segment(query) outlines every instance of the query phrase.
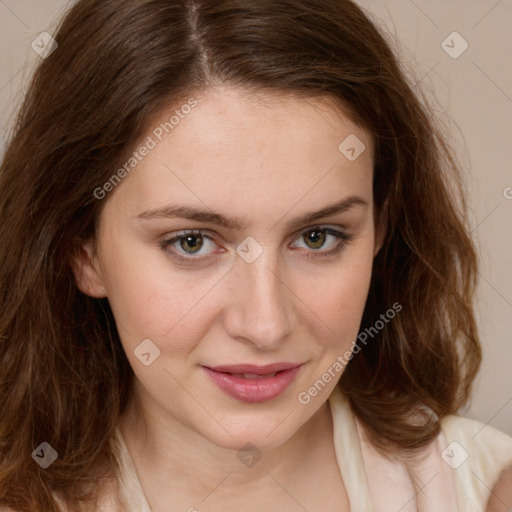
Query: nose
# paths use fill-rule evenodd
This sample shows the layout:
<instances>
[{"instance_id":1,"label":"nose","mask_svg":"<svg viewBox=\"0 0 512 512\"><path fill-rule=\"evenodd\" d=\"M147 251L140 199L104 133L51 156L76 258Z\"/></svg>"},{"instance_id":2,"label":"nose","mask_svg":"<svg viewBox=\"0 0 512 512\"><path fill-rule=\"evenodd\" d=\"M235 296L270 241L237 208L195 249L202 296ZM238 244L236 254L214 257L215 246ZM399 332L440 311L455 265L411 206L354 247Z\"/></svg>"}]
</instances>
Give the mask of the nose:
<instances>
[{"instance_id":1,"label":"nose","mask_svg":"<svg viewBox=\"0 0 512 512\"><path fill-rule=\"evenodd\" d=\"M230 277L231 282L229 304L225 312L225 327L229 335L233 338L253 345L259 349L269 351L279 347L286 338L293 330L296 324L296 315L294 305L294 295L290 289L276 256L271 255L269 251L264 251L256 260L251 263L246 262L243 258L237 257L234 268Z\"/></svg>"}]
</instances>

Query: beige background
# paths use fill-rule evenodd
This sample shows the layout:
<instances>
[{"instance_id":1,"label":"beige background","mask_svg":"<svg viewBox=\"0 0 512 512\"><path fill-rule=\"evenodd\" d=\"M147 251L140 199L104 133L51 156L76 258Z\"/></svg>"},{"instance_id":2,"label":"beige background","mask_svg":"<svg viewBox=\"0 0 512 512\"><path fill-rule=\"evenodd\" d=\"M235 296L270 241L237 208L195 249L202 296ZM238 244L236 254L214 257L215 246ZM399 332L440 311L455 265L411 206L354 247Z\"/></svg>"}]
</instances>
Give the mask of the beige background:
<instances>
[{"instance_id":1,"label":"beige background","mask_svg":"<svg viewBox=\"0 0 512 512\"><path fill-rule=\"evenodd\" d=\"M512 272L509 265L512 260L512 39L512 0L358 0L360 4L385 28L391 38L398 38L400 58L424 89L436 93L438 114L451 130L453 141L468 172L473 236L478 240L482 262L478 300L478 316L484 347L484 361L472 405L464 414L494 426L512 435ZM0 0L0 153L2 152L12 114L33 66L41 59L31 48L32 41L44 30L53 34L56 20L69 2L62 0ZM466 51L455 59L449 56L440 45L455 30L470 44ZM462 40L449 38L447 43L456 51L461 48Z\"/></svg>"}]
</instances>

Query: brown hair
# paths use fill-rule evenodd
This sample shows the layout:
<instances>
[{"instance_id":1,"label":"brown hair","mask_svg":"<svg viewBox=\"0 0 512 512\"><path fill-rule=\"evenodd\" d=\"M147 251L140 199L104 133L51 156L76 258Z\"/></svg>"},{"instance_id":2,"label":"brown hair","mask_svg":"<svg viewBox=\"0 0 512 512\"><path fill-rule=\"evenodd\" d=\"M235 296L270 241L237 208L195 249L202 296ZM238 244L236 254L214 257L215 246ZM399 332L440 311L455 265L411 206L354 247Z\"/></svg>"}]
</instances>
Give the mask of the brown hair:
<instances>
[{"instance_id":1,"label":"brown hair","mask_svg":"<svg viewBox=\"0 0 512 512\"><path fill-rule=\"evenodd\" d=\"M93 190L108 180L160 110L216 83L307 98L332 97L375 140L374 195L376 220L387 217L387 232L383 247L375 259L371 287L361 326L370 327L396 302L404 308L350 361L339 383L379 449L407 453L428 443L439 432L439 419L458 410L468 400L481 355L472 302L476 279L476 253L466 225L466 206L459 166L429 110L413 91L383 35L356 4L346 0L81 0L68 12L55 36L59 47L35 72L1 165L0 182L0 463L0 503L21 511L56 512L55 492L75 511L94 498L99 482L112 476L116 462L110 442L127 400L133 373L123 351L107 299L95 299L82 294L76 287L69 261L85 240L92 239L103 202L93 197ZM59 453L58 459L45 471L31 460L32 450L46 441ZM411 422L410 411L422 403L438 416L428 422Z\"/></svg>"}]
</instances>

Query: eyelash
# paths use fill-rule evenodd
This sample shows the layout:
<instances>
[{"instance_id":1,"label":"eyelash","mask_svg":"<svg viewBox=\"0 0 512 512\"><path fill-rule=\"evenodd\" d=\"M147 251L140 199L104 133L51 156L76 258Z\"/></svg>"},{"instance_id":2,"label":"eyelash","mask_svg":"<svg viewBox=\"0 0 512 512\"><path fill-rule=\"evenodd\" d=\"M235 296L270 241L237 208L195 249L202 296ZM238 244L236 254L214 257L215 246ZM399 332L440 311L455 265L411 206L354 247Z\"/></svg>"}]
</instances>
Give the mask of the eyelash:
<instances>
[{"instance_id":1,"label":"eyelash","mask_svg":"<svg viewBox=\"0 0 512 512\"><path fill-rule=\"evenodd\" d=\"M352 240L354 236L328 227L315 226L307 229L301 232L298 238L314 231L321 231L328 235L335 236L338 240L336 247L328 251L320 251L310 250L316 254L307 257L315 259L322 259L326 260L336 258ZM161 248L177 261L187 264L194 264L199 261L204 261L210 257L185 257L168 247L188 236L200 236L214 242L214 238L203 231L198 230L182 231L171 238L162 240L159 244Z\"/></svg>"}]
</instances>

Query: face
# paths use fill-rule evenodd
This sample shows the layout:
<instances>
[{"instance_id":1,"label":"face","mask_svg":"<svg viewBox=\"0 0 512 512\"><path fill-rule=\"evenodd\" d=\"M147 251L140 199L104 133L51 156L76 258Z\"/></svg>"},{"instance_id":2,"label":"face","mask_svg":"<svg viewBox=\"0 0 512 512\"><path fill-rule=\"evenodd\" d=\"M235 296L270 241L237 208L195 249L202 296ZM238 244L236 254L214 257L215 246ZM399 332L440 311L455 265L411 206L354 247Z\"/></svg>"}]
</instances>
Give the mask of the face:
<instances>
[{"instance_id":1,"label":"face","mask_svg":"<svg viewBox=\"0 0 512 512\"><path fill-rule=\"evenodd\" d=\"M151 148L132 171L105 196L96 241L86 248L75 268L78 285L87 295L109 298L125 352L135 373L134 393L150 416L184 426L221 447L238 449L249 441L262 449L277 446L287 440L323 406L343 371L334 363L350 348L357 335L369 287L373 257L380 246L373 221L372 190L373 145L368 135L326 101L298 99L274 95L250 96L238 89L223 87L195 96L194 108L184 108L167 136L161 127L176 111L164 112L141 141ZM314 396L308 391L330 368L331 379Z\"/></svg>"}]
</instances>

